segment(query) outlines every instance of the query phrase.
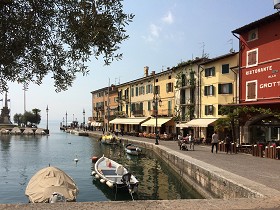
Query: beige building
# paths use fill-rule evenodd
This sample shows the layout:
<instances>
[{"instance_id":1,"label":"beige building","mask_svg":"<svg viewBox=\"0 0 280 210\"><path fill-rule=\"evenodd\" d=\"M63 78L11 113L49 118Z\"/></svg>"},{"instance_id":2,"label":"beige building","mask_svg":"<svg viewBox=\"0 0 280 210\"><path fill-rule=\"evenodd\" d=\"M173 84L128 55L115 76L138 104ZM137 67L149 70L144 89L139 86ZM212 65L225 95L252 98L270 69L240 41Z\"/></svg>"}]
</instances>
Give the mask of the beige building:
<instances>
[{"instance_id":1,"label":"beige building","mask_svg":"<svg viewBox=\"0 0 280 210\"><path fill-rule=\"evenodd\" d=\"M214 131L214 127L213 126L218 118L223 117L219 111L220 107L227 104L232 103L236 103L238 100L238 53L233 52L217 57L205 62L200 65L200 82L199 113L198 118L188 124L194 124L196 131L201 138L207 138L209 141ZM218 136L222 139L224 138L223 134Z\"/></svg>"},{"instance_id":2,"label":"beige building","mask_svg":"<svg viewBox=\"0 0 280 210\"><path fill-rule=\"evenodd\" d=\"M155 132L155 127L157 126L160 133L175 133L175 124L173 119L174 107L174 75L172 70L168 69L159 73L153 72L149 73L149 67L144 67L144 77L122 84L118 86L118 99L119 111L123 114L109 123L114 124L114 128L129 133L150 132Z\"/></svg>"}]
</instances>

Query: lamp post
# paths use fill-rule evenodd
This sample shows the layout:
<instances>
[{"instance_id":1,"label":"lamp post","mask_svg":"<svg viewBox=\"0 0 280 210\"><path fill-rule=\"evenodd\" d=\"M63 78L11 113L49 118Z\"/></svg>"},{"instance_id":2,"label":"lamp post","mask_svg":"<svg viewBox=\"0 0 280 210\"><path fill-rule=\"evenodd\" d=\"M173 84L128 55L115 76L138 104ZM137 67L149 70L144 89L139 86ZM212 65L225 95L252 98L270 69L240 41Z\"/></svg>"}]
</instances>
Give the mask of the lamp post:
<instances>
[{"instance_id":1,"label":"lamp post","mask_svg":"<svg viewBox=\"0 0 280 210\"><path fill-rule=\"evenodd\" d=\"M162 102L158 94L156 95L155 95L152 103L155 111L156 125L156 139L155 144L157 145L159 144L158 140L159 136L158 131L158 104L160 107Z\"/></svg>"},{"instance_id":2,"label":"lamp post","mask_svg":"<svg viewBox=\"0 0 280 210\"><path fill-rule=\"evenodd\" d=\"M67 110L66 113L66 119L65 130L67 130Z\"/></svg>"},{"instance_id":3,"label":"lamp post","mask_svg":"<svg viewBox=\"0 0 280 210\"><path fill-rule=\"evenodd\" d=\"M85 109L83 109L83 128L85 128Z\"/></svg>"},{"instance_id":4,"label":"lamp post","mask_svg":"<svg viewBox=\"0 0 280 210\"><path fill-rule=\"evenodd\" d=\"M48 104L46 109L47 117L47 123L46 130L47 128L47 133L49 133L48 124L48 110L49 112Z\"/></svg>"}]
</instances>

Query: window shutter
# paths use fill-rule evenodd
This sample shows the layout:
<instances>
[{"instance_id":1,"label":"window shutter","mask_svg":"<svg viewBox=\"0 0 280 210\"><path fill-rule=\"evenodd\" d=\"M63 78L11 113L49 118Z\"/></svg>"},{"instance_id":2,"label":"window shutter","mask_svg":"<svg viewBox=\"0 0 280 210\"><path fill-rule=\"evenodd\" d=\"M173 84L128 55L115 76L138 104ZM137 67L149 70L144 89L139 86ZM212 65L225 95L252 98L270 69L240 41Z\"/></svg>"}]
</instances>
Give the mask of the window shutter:
<instances>
[{"instance_id":1,"label":"window shutter","mask_svg":"<svg viewBox=\"0 0 280 210\"><path fill-rule=\"evenodd\" d=\"M204 96L207 96L207 88L208 87L204 86Z\"/></svg>"},{"instance_id":2,"label":"window shutter","mask_svg":"<svg viewBox=\"0 0 280 210\"><path fill-rule=\"evenodd\" d=\"M169 83L166 83L166 91L168 94L169 90Z\"/></svg>"},{"instance_id":3,"label":"window shutter","mask_svg":"<svg viewBox=\"0 0 280 210\"><path fill-rule=\"evenodd\" d=\"M143 109L143 102L141 102L140 105L140 109L138 109L142 111Z\"/></svg>"},{"instance_id":4,"label":"window shutter","mask_svg":"<svg viewBox=\"0 0 280 210\"><path fill-rule=\"evenodd\" d=\"M222 84L218 84L218 94L221 94L222 93L221 88L222 90Z\"/></svg>"},{"instance_id":5,"label":"window shutter","mask_svg":"<svg viewBox=\"0 0 280 210\"><path fill-rule=\"evenodd\" d=\"M174 86L172 82L171 84L171 92L173 92L173 86Z\"/></svg>"},{"instance_id":6,"label":"window shutter","mask_svg":"<svg viewBox=\"0 0 280 210\"><path fill-rule=\"evenodd\" d=\"M215 67L212 67L212 76L215 76Z\"/></svg>"},{"instance_id":7,"label":"window shutter","mask_svg":"<svg viewBox=\"0 0 280 210\"><path fill-rule=\"evenodd\" d=\"M205 104L205 115L208 115L208 108Z\"/></svg>"},{"instance_id":8,"label":"window shutter","mask_svg":"<svg viewBox=\"0 0 280 210\"><path fill-rule=\"evenodd\" d=\"M212 84L210 87L210 95L214 96L215 95L214 92L214 86Z\"/></svg>"},{"instance_id":9,"label":"window shutter","mask_svg":"<svg viewBox=\"0 0 280 210\"><path fill-rule=\"evenodd\" d=\"M227 84L229 85L229 94L232 94L233 92L233 84L231 83Z\"/></svg>"}]
</instances>

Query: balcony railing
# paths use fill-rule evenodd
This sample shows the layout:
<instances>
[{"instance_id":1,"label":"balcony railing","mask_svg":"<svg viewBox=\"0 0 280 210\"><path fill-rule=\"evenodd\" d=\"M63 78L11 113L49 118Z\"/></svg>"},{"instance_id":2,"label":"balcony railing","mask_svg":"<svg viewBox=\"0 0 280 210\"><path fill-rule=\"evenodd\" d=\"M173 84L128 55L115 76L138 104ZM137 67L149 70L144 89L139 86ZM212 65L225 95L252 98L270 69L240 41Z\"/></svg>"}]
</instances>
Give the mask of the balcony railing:
<instances>
[{"instance_id":1,"label":"balcony railing","mask_svg":"<svg viewBox=\"0 0 280 210\"><path fill-rule=\"evenodd\" d=\"M137 117L141 116L144 116L145 111L143 110L135 110L131 112L133 113L132 114L135 116L139 116Z\"/></svg>"},{"instance_id":2,"label":"balcony railing","mask_svg":"<svg viewBox=\"0 0 280 210\"><path fill-rule=\"evenodd\" d=\"M158 113L157 115L160 116L167 117L165 116L169 117L173 117L174 115L174 110L170 109L160 109L159 108ZM156 116L156 112L156 110L150 110L149 113L151 116Z\"/></svg>"}]
</instances>

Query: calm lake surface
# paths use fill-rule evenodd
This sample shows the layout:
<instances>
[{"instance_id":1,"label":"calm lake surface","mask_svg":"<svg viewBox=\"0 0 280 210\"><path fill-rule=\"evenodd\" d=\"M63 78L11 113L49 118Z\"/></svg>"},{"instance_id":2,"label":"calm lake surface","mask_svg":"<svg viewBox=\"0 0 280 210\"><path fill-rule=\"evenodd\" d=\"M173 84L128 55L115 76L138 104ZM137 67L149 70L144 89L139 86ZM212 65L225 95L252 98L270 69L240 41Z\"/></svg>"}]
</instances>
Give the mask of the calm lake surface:
<instances>
[{"instance_id":1,"label":"calm lake surface","mask_svg":"<svg viewBox=\"0 0 280 210\"><path fill-rule=\"evenodd\" d=\"M122 164L126 167L136 176L140 183L138 193L133 195L135 200L152 200L175 199L188 199L201 198L201 196L176 178L164 163L156 159L152 152L144 150L144 155L140 157L134 157L126 154L123 147L117 146L102 145L94 138L78 136L60 131L58 122L49 122L50 136L26 136L0 135L0 203L28 203L28 199L25 195L25 189L31 177L39 170L50 165L60 168L73 178L80 190L77 200L79 202L116 200L132 200L131 196L127 193L116 193L111 189L94 178L91 174L94 165L91 161L91 157L104 155ZM80 160L76 163L73 159L77 157Z\"/></svg>"}]
</instances>

